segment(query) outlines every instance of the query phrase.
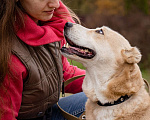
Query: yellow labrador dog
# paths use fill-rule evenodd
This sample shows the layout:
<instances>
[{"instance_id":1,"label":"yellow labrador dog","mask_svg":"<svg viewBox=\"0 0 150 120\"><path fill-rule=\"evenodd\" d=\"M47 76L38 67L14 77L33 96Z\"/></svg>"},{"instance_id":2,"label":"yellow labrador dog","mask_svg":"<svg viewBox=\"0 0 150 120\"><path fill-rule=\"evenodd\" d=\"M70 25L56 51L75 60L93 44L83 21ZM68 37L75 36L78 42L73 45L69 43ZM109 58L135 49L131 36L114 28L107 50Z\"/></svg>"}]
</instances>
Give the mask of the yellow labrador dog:
<instances>
[{"instance_id":1,"label":"yellow labrador dog","mask_svg":"<svg viewBox=\"0 0 150 120\"><path fill-rule=\"evenodd\" d=\"M66 27L65 32L66 39L69 45L65 45L61 50L63 55L69 58L77 61L82 63L86 68L86 74L85 78L83 82L83 90L88 98L86 105L86 119L89 120L150 120L150 98L148 93L145 88L141 72L137 64L141 59L141 55L139 51L136 47L132 47L129 43L123 36L109 28L104 26L99 28L93 29L88 29L80 25L76 24L67 23Z\"/></svg>"}]
</instances>

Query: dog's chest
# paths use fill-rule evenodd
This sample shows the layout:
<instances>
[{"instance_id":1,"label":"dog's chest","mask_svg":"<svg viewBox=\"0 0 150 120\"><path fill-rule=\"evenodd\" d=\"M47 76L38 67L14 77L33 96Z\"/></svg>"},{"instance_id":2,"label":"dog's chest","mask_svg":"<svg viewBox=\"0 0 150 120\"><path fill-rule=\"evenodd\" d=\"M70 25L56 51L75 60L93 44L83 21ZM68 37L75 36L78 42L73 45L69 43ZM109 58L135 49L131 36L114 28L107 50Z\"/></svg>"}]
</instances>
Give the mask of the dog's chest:
<instances>
[{"instance_id":1,"label":"dog's chest","mask_svg":"<svg viewBox=\"0 0 150 120\"><path fill-rule=\"evenodd\" d=\"M105 109L100 109L99 107L97 110L95 109L93 113L94 113L94 116L95 116L96 120L114 120L114 110L112 109L105 108ZM98 110L98 109L100 109L100 110ZM99 112L98 112L99 111ZM97 112L98 112L98 113Z\"/></svg>"}]
</instances>

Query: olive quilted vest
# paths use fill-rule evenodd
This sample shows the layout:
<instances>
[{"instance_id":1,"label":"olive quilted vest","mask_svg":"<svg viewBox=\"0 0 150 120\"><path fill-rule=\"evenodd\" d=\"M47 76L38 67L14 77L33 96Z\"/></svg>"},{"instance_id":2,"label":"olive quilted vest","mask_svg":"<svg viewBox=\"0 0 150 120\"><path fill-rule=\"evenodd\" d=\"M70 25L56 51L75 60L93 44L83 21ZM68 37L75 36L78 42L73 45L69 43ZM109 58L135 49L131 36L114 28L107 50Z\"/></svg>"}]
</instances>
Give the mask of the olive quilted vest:
<instances>
[{"instance_id":1,"label":"olive quilted vest","mask_svg":"<svg viewBox=\"0 0 150 120\"><path fill-rule=\"evenodd\" d=\"M44 45L35 47L27 45L25 43L18 39L16 39L13 46L12 53L16 55L22 62L25 66L28 72L28 75L26 80L25 80L23 85L22 102L19 112L18 119L26 119L39 117L44 115L45 111L54 104L58 101L63 77L63 72L61 56L60 51L60 42L57 42Z\"/></svg>"}]
</instances>

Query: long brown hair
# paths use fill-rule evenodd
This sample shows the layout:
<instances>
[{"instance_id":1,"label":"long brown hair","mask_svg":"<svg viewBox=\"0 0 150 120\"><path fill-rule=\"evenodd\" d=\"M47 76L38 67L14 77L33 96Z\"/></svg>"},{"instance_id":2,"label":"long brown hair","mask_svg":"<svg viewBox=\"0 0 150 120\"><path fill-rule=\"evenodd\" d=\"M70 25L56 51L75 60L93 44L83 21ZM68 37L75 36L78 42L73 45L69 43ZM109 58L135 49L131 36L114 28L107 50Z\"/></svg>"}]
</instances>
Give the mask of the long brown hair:
<instances>
[{"instance_id":1,"label":"long brown hair","mask_svg":"<svg viewBox=\"0 0 150 120\"><path fill-rule=\"evenodd\" d=\"M7 74L11 74L10 69L9 71L10 58L12 42L13 38L16 37L14 30L15 22L15 18L16 20L15 15L18 10L19 10L16 6L16 1L14 0L1 0L0 3L0 90L6 91L5 87L2 84L6 75ZM2 114L4 111L3 112L0 108L0 120L2 115ZM1 97L0 95L0 102L4 103Z\"/></svg>"},{"instance_id":2,"label":"long brown hair","mask_svg":"<svg viewBox=\"0 0 150 120\"><path fill-rule=\"evenodd\" d=\"M21 11L18 6L15 0L1 0L0 3L0 86L1 86L5 76L6 76L6 74L10 73L9 67L10 57L11 52L12 40L16 37L15 33L15 29L16 13L17 13L19 17L21 15Z\"/></svg>"}]
</instances>

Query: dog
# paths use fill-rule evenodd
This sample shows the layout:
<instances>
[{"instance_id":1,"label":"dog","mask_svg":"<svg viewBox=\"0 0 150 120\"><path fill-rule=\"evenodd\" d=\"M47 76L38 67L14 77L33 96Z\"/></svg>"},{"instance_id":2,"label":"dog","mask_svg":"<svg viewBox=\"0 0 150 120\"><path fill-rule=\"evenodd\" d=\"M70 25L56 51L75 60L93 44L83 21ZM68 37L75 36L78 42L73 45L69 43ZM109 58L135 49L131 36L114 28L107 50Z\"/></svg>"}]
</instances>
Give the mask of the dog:
<instances>
[{"instance_id":1,"label":"dog","mask_svg":"<svg viewBox=\"0 0 150 120\"><path fill-rule=\"evenodd\" d=\"M121 35L117 32L113 30L108 27L104 26L94 29L89 29L77 24L68 23L65 28L64 34L66 38L67 44L61 48L62 55L70 59L77 61L81 63L85 66L86 70L86 74L82 84L83 92L87 95L88 99L85 106L86 114L86 119L89 120L150 120L150 97L145 87L145 86L138 63L140 62L141 58L141 54L137 47L131 47L130 43Z\"/></svg>"}]
</instances>

